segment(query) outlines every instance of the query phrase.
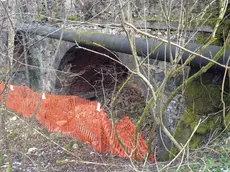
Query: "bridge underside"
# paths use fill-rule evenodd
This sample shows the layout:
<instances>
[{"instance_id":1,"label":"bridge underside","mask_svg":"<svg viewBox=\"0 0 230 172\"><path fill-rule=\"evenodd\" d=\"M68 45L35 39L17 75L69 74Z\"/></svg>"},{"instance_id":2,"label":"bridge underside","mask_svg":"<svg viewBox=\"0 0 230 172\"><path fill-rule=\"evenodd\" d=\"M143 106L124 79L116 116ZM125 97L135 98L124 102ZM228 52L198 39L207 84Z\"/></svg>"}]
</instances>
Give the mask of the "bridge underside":
<instances>
[{"instance_id":1,"label":"bridge underside","mask_svg":"<svg viewBox=\"0 0 230 172\"><path fill-rule=\"evenodd\" d=\"M113 90L115 86L117 86L126 78L128 74L128 70L123 66L117 62L112 59L119 61L117 55L103 48L87 45L83 47L79 47L75 46L71 48L67 51L62 59L58 68L59 72L57 74L57 79L56 83L55 88L57 94L66 95L74 95L79 96L83 98L92 99L96 98L102 95L104 91L109 91Z\"/></svg>"}]
</instances>

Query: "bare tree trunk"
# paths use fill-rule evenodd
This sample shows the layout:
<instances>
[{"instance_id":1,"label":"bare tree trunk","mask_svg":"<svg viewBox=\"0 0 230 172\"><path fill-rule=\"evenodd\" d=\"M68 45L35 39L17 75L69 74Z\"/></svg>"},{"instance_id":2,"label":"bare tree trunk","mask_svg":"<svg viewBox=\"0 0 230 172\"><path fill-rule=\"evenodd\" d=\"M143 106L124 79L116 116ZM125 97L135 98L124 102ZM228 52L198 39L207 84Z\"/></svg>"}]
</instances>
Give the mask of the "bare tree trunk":
<instances>
[{"instance_id":1,"label":"bare tree trunk","mask_svg":"<svg viewBox=\"0 0 230 172\"><path fill-rule=\"evenodd\" d=\"M9 30L8 31L8 49L6 57L7 57L8 61L8 72L6 73L5 82L5 86L3 100L1 106L0 126L1 130L2 130L2 134L4 145L7 155L8 161L8 165L7 172L11 172L12 170L12 153L10 149L10 144L7 135L5 119L6 118L5 116L6 102L8 91L8 86L10 82L11 77L11 73L13 64L14 46L15 30L14 30L16 11L16 2L15 0L12 0L8 1L8 6L1 1L1 5L5 11L6 16L7 14Z\"/></svg>"}]
</instances>

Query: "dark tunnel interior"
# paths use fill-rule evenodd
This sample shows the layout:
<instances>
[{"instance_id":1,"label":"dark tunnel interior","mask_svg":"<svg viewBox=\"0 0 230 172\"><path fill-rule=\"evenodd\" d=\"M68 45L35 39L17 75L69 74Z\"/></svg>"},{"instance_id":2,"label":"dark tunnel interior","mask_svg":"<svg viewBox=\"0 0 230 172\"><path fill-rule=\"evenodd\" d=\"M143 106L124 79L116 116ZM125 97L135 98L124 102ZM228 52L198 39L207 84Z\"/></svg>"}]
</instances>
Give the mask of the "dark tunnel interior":
<instances>
[{"instance_id":1,"label":"dark tunnel interior","mask_svg":"<svg viewBox=\"0 0 230 172\"><path fill-rule=\"evenodd\" d=\"M93 100L95 99L106 91L110 91L115 88L113 86L118 86L127 78L128 72L127 68L112 59L120 61L116 54L105 49L101 47L97 46L84 45L83 47L79 47L75 46L68 50L62 59L59 66L58 78L55 87L57 94L66 95L73 95L88 99Z\"/></svg>"}]
</instances>

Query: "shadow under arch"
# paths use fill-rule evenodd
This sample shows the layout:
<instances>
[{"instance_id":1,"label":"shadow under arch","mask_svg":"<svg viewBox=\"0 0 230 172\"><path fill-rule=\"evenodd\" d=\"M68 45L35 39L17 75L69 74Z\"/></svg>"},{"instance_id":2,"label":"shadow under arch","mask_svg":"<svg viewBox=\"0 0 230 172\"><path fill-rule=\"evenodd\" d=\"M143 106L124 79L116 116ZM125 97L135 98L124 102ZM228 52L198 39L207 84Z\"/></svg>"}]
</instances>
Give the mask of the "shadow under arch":
<instances>
[{"instance_id":1,"label":"shadow under arch","mask_svg":"<svg viewBox=\"0 0 230 172\"><path fill-rule=\"evenodd\" d=\"M56 94L67 95L73 95L88 99L95 99L99 96L103 94L103 91L109 91L115 87L113 86L117 86L127 78L128 72L127 68L115 61L121 62L120 61L116 54L103 48L103 47L88 45L82 45L79 47L76 45L69 49L65 54L62 59L58 68L57 79L55 86L55 90ZM113 59L117 60L116 61L112 60Z\"/></svg>"}]
</instances>

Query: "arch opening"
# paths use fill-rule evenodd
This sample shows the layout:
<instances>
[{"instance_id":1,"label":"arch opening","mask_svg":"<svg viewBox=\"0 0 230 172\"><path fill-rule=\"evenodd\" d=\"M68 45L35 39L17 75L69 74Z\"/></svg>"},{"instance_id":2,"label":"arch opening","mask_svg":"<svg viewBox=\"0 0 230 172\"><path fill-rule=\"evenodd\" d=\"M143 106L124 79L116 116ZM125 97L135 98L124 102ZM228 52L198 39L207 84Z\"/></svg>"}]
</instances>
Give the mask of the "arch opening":
<instances>
[{"instance_id":1,"label":"arch opening","mask_svg":"<svg viewBox=\"0 0 230 172\"><path fill-rule=\"evenodd\" d=\"M127 78L128 72L127 68L112 59L119 61L120 61L116 54L109 51L103 48L98 46L84 45L82 48L75 46L69 49L66 53L62 59L58 68L59 72L57 74L57 81L55 86L55 90L57 94L66 95L73 95L92 100L96 99L104 93L112 90L120 84ZM105 56L106 55L112 58L111 59Z\"/></svg>"}]
</instances>

